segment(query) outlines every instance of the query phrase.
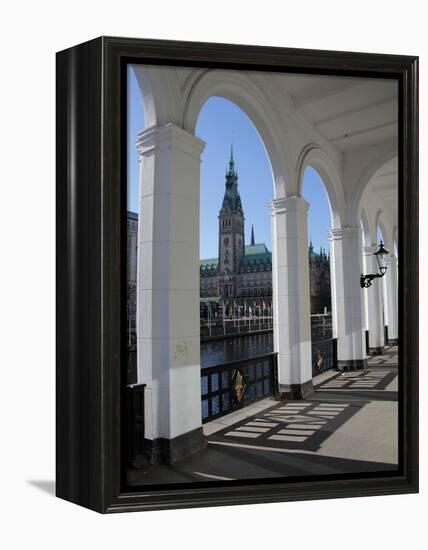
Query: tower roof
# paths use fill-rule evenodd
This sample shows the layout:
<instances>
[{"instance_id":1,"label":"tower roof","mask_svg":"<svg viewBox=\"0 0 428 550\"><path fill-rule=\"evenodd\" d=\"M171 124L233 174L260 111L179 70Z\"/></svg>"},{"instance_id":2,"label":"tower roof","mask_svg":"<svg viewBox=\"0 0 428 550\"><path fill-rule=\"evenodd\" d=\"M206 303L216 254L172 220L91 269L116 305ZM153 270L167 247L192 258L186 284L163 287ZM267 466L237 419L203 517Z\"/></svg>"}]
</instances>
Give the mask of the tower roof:
<instances>
[{"instance_id":1,"label":"tower roof","mask_svg":"<svg viewBox=\"0 0 428 550\"><path fill-rule=\"evenodd\" d=\"M233 154L233 142L231 145L230 159L229 162L229 167L226 173L225 192L221 211L229 210L232 211L237 211L242 213L242 205L241 200L238 189L238 174L235 168L235 164Z\"/></svg>"},{"instance_id":2,"label":"tower roof","mask_svg":"<svg viewBox=\"0 0 428 550\"><path fill-rule=\"evenodd\" d=\"M234 168L233 148L233 141L231 144L231 150L229 164L229 173L235 173Z\"/></svg>"}]
</instances>

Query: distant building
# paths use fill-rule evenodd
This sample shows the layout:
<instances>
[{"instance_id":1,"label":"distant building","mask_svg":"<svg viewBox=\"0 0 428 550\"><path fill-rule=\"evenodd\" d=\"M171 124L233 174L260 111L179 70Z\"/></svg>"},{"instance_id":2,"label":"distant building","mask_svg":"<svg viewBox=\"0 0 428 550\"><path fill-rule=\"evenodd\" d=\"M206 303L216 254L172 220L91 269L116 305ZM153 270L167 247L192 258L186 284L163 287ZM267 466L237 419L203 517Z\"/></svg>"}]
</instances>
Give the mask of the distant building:
<instances>
[{"instance_id":1,"label":"distant building","mask_svg":"<svg viewBox=\"0 0 428 550\"><path fill-rule=\"evenodd\" d=\"M250 245L245 245L245 219L240 195L238 189L238 175L231 150L229 168L226 173L225 192L219 215L219 232L218 257L200 260L200 285L201 317L207 317L209 308L211 314L232 314L234 308L237 315L255 315L272 313L272 255L264 243L255 243L253 226ZM311 313L323 313L325 308L330 309L330 278L329 255L322 249L317 254L310 242L309 251ZM128 283L128 315L131 331L135 333L136 305L138 215L128 211L127 277Z\"/></svg>"},{"instance_id":2,"label":"distant building","mask_svg":"<svg viewBox=\"0 0 428 550\"><path fill-rule=\"evenodd\" d=\"M310 301L311 313L323 313L325 309L331 312L331 300L330 277L330 261L329 256L324 249L321 248L319 253L314 252L313 246L311 241L309 248L309 263L310 285Z\"/></svg>"},{"instance_id":3,"label":"distant building","mask_svg":"<svg viewBox=\"0 0 428 550\"><path fill-rule=\"evenodd\" d=\"M272 255L264 243L255 243L253 226L251 233L251 245L245 245L245 219L241 200L238 189L238 177L233 157L233 149L226 174L225 193L219 215L219 254L218 258L200 260L200 281L201 315L206 317L208 306L212 312L220 310L228 315L234 310L240 314L257 314L270 313L272 306ZM329 257L322 248L319 254L315 253L311 242L309 249L309 258L311 297L311 313L322 313L325 307L330 311L330 278Z\"/></svg>"}]
</instances>

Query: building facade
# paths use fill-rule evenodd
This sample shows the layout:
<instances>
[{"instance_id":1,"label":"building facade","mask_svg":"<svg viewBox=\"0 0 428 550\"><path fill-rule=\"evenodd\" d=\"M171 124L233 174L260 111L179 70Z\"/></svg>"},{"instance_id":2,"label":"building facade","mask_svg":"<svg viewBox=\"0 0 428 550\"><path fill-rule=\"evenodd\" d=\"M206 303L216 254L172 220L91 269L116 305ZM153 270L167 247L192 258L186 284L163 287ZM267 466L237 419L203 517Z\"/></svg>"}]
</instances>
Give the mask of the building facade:
<instances>
[{"instance_id":1,"label":"building facade","mask_svg":"<svg viewBox=\"0 0 428 550\"><path fill-rule=\"evenodd\" d=\"M319 253L315 252L311 241L310 243L309 250L309 265L310 287L310 304L311 314L316 314L323 313L326 311L331 312L331 300L330 277L330 258L328 253L321 247Z\"/></svg>"},{"instance_id":2,"label":"building facade","mask_svg":"<svg viewBox=\"0 0 428 550\"><path fill-rule=\"evenodd\" d=\"M253 225L251 233L251 244L245 245L245 218L240 195L238 189L238 174L235 166L232 148L228 169L226 173L225 192L218 218L219 222L218 230L219 240L218 248L219 254L217 258L204 259L200 261L200 283L201 317L224 315L228 316L267 315L272 315L272 255L264 243L255 243ZM316 254L311 243L309 249L310 288L311 296L311 313L323 313L325 309L330 310L330 278L329 255L322 249Z\"/></svg>"},{"instance_id":3,"label":"building facade","mask_svg":"<svg viewBox=\"0 0 428 550\"><path fill-rule=\"evenodd\" d=\"M272 316L272 254L265 243L256 243L252 226L250 245L245 245L245 218L241 199L238 189L238 176L232 150L225 178L225 192L218 218L218 257L200 260L200 306L201 318L225 316ZM316 254L311 242L309 248L310 292L311 313L324 313L325 309L330 310L330 257L323 248ZM127 228L127 277L128 337L130 346L134 344L136 325L137 246L138 238L138 214L128 211Z\"/></svg>"},{"instance_id":4,"label":"building facade","mask_svg":"<svg viewBox=\"0 0 428 550\"><path fill-rule=\"evenodd\" d=\"M198 239L188 239L199 232L199 195L201 187L201 158L206 143L194 134L203 105L212 97L224 97L242 109L253 123L264 145L272 173L272 200L269 205L272 235L272 259L273 348L277 356L279 392L286 399L305 399L313 391L313 361L311 333L307 203L302 196L302 182L306 168L310 166L318 172L325 186L331 210L331 227L329 233L333 323L333 335L337 342L337 365L340 370L363 369L366 365L365 330L370 329L370 347L382 346L382 294L378 285L362 291L360 285L363 247L376 245L376 227L380 221L385 225L383 233L387 250L398 249L398 158L399 146L397 116L399 89L397 79L347 79L346 83L336 76L241 71L196 67L158 67L136 63L133 67L145 111L144 127L135 139L140 162L140 220L139 231L138 264L137 304L142 311L138 324L137 382L145 385L145 434L160 462L171 462L205 447L201 412L200 319L194 314L200 305L199 251ZM386 316L389 328L398 326L396 257L391 255L388 286ZM373 265L372 253L365 261L370 269ZM167 273L158 292L159 275ZM185 190L187 201L177 190Z\"/></svg>"}]
</instances>

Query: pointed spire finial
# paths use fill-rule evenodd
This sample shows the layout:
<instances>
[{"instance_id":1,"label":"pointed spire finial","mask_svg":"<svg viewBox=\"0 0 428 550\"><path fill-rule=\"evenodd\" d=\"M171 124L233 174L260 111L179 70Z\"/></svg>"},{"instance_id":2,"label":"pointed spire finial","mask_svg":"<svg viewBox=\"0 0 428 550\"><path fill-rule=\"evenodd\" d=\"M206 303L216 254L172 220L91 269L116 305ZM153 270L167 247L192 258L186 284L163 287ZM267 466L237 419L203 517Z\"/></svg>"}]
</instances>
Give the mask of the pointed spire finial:
<instances>
[{"instance_id":1,"label":"pointed spire finial","mask_svg":"<svg viewBox=\"0 0 428 550\"><path fill-rule=\"evenodd\" d=\"M254 246L255 244L254 231L254 227L252 223L251 236L251 245Z\"/></svg>"},{"instance_id":2,"label":"pointed spire finial","mask_svg":"<svg viewBox=\"0 0 428 550\"><path fill-rule=\"evenodd\" d=\"M233 137L232 135L231 148L229 166L229 172L234 173L234 165L233 148Z\"/></svg>"}]
</instances>

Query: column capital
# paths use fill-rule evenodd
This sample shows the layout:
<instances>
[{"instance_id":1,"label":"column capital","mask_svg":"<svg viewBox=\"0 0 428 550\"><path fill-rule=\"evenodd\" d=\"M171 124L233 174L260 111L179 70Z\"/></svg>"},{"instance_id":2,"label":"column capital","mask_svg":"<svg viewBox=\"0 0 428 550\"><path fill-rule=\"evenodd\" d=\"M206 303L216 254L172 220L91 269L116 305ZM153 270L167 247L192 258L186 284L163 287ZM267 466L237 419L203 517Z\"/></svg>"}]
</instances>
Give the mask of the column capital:
<instances>
[{"instance_id":1,"label":"column capital","mask_svg":"<svg viewBox=\"0 0 428 550\"><path fill-rule=\"evenodd\" d=\"M302 197L296 195L292 196L284 197L273 199L268 205L272 215L282 214L288 211L299 211L306 214L309 207L309 203L305 201Z\"/></svg>"},{"instance_id":2,"label":"column capital","mask_svg":"<svg viewBox=\"0 0 428 550\"><path fill-rule=\"evenodd\" d=\"M346 226L341 228L332 228L327 231L330 241L340 240L347 239L353 239L359 237L360 233L360 227L356 226Z\"/></svg>"},{"instance_id":3,"label":"column capital","mask_svg":"<svg viewBox=\"0 0 428 550\"><path fill-rule=\"evenodd\" d=\"M205 142L196 137L194 134L188 132L172 123L169 123L164 126L157 126L151 127L139 133L136 139L136 146L138 153L142 156L152 154L155 150L167 150L173 148L177 148L184 153L199 159L205 147Z\"/></svg>"}]
</instances>

